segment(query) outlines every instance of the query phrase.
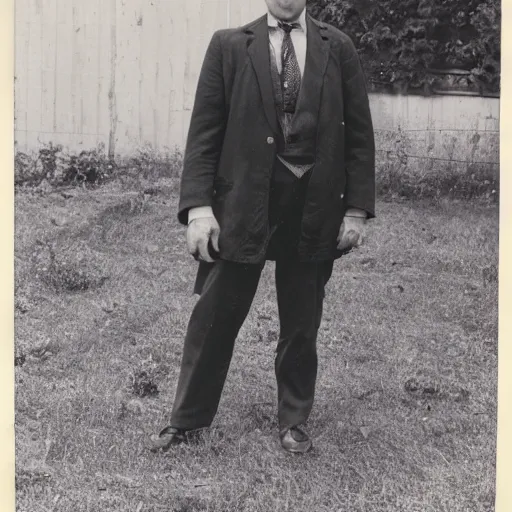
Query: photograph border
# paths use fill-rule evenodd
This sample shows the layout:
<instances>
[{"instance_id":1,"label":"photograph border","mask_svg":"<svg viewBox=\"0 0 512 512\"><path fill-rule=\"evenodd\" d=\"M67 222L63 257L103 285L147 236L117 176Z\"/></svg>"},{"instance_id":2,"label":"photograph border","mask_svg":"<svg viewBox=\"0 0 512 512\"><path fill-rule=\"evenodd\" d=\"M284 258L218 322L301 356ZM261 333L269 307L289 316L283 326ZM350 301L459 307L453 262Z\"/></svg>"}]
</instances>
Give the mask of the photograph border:
<instances>
[{"instance_id":1,"label":"photograph border","mask_svg":"<svg viewBox=\"0 0 512 512\"><path fill-rule=\"evenodd\" d=\"M14 0L3 0L0 4L0 110L2 114L0 124L0 209L0 226L3 244L0 259L2 274L0 324L2 331L0 347L0 445L2 455L0 459L0 511L11 511L15 510L14 377L14 170L14 90L13 86L14 66ZM512 0L504 0L502 4L502 73L500 109L500 140L505 142L500 145L500 232L499 305L500 316L499 327L498 428L497 459L497 491L496 512L506 512L512 509L512 426L512 264L504 263L512 261L512 203L508 194L512 191L512 145L506 142L512 140L512 57ZM511 32L507 31L506 26L511 26Z\"/></svg>"}]
</instances>

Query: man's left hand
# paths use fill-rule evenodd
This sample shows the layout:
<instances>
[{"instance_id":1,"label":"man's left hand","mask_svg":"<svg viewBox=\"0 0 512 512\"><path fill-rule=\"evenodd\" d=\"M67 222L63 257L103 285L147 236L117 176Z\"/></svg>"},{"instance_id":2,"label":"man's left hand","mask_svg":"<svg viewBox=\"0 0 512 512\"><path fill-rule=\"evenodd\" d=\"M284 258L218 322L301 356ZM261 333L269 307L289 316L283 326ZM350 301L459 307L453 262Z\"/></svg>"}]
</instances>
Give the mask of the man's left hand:
<instances>
[{"instance_id":1,"label":"man's left hand","mask_svg":"<svg viewBox=\"0 0 512 512\"><path fill-rule=\"evenodd\" d=\"M348 251L361 245L363 241L366 221L366 217L345 216L340 228L339 234L337 239L338 243L337 248L341 251Z\"/></svg>"}]
</instances>

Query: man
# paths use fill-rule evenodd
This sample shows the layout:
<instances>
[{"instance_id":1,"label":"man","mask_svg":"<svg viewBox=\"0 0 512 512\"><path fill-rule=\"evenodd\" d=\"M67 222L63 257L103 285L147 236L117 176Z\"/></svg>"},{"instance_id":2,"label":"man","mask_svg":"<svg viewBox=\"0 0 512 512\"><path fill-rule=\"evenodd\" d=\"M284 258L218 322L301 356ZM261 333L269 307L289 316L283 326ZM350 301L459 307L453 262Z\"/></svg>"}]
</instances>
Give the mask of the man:
<instances>
[{"instance_id":1,"label":"man","mask_svg":"<svg viewBox=\"0 0 512 512\"><path fill-rule=\"evenodd\" d=\"M360 244L366 219L374 217L374 138L365 82L356 50L350 39L339 30L311 18L305 11L306 0L267 0L268 14L241 28L217 31L210 42L199 79L185 154L178 219L187 226L188 249L200 262L195 291L201 294L190 318L170 426L153 438L153 450L166 449L187 439L186 432L208 427L214 418L232 355L235 338L250 308L265 260L275 260L280 332L275 361L278 401L279 438L285 451L304 454L313 445L303 426L309 415L313 404L317 367L316 339L321 317L325 286L331 274L334 260Z\"/></svg>"}]
</instances>

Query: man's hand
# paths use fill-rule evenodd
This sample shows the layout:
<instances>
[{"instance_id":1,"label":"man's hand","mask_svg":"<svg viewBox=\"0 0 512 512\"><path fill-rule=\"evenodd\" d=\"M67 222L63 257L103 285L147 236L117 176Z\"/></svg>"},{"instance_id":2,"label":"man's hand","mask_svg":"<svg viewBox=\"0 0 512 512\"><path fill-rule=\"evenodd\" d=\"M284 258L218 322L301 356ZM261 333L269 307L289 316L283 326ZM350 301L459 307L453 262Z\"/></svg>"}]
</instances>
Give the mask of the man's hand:
<instances>
[{"instance_id":1,"label":"man's hand","mask_svg":"<svg viewBox=\"0 0 512 512\"><path fill-rule=\"evenodd\" d=\"M214 217L205 217L203 218L196 218L189 223L187 231L187 244L190 254L194 256L195 259L200 259L210 263L214 261L211 256L208 249L208 244L210 240L214 251L219 252L219 239L220 229L219 225Z\"/></svg>"},{"instance_id":2,"label":"man's hand","mask_svg":"<svg viewBox=\"0 0 512 512\"><path fill-rule=\"evenodd\" d=\"M361 217L345 216L340 228L339 234L337 239L338 243L337 248L341 251L347 251L359 246L362 244L364 235L366 219L365 217Z\"/></svg>"}]
</instances>

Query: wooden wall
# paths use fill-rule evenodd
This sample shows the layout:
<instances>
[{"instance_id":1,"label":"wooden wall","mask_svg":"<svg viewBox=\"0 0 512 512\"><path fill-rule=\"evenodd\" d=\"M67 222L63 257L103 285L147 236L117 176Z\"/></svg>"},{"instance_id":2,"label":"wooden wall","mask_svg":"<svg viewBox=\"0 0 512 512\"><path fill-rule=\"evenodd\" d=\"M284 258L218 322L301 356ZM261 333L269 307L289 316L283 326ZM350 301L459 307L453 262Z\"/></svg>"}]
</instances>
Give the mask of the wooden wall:
<instances>
[{"instance_id":1,"label":"wooden wall","mask_svg":"<svg viewBox=\"0 0 512 512\"><path fill-rule=\"evenodd\" d=\"M214 30L248 22L266 11L262 0L15 0L16 46L15 84L16 138L19 149L36 148L40 143L55 142L71 148L90 147L102 142L117 152L125 153L144 142L159 147L182 145L188 126L198 74L207 44Z\"/></svg>"},{"instance_id":2,"label":"wooden wall","mask_svg":"<svg viewBox=\"0 0 512 512\"><path fill-rule=\"evenodd\" d=\"M264 13L267 8L262 0L16 0L16 55L15 82L16 144L20 151L34 150L44 143L59 143L72 152L102 144L116 154L128 154L145 143L161 149L183 146L188 128L198 74L207 44L214 30L248 22ZM407 152L411 165L421 166L426 159L430 166L448 160L497 165L499 137L499 99L461 96L422 97L373 94L371 100L380 163L395 158L399 152Z\"/></svg>"}]
</instances>

